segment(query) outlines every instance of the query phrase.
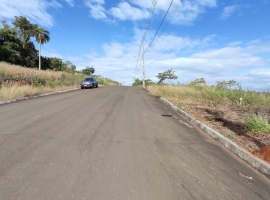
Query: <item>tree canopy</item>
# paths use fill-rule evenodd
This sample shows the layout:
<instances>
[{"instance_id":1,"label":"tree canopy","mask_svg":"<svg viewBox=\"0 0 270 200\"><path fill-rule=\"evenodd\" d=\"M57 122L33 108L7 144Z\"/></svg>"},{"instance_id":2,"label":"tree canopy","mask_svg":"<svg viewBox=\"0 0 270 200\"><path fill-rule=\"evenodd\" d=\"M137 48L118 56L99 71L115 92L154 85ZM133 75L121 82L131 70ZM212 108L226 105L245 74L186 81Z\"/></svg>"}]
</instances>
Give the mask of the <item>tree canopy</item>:
<instances>
[{"instance_id":1,"label":"tree canopy","mask_svg":"<svg viewBox=\"0 0 270 200\"><path fill-rule=\"evenodd\" d=\"M50 38L50 36L48 35L50 35L49 31L48 31L43 28L39 27L35 29L35 37L37 42L42 45L48 42L49 42Z\"/></svg>"},{"instance_id":2,"label":"tree canopy","mask_svg":"<svg viewBox=\"0 0 270 200\"><path fill-rule=\"evenodd\" d=\"M134 86L143 86L143 80L137 79L135 79L133 84L131 85ZM145 85L148 86L146 85L151 85L155 84L152 80L148 79L145 80Z\"/></svg>"},{"instance_id":3,"label":"tree canopy","mask_svg":"<svg viewBox=\"0 0 270 200\"><path fill-rule=\"evenodd\" d=\"M216 87L223 89L230 89L238 84L237 83L233 78L233 80L225 81L217 81L217 83Z\"/></svg>"},{"instance_id":4,"label":"tree canopy","mask_svg":"<svg viewBox=\"0 0 270 200\"><path fill-rule=\"evenodd\" d=\"M197 79L196 79L190 82L189 84L192 85L202 86L206 85L206 82L204 78L199 78Z\"/></svg>"},{"instance_id":5,"label":"tree canopy","mask_svg":"<svg viewBox=\"0 0 270 200\"><path fill-rule=\"evenodd\" d=\"M173 73L176 72L171 69L166 71L165 71L161 73L157 73L159 74L156 76L159 80L158 83L162 83L164 80L169 79L176 79L179 77Z\"/></svg>"},{"instance_id":6,"label":"tree canopy","mask_svg":"<svg viewBox=\"0 0 270 200\"><path fill-rule=\"evenodd\" d=\"M93 75L95 71L95 68L91 67L86 67L86 68L82 70L82 74L83 73L86 75Z\"/></svg>"},{"instance_id":7,"label":"tree canopy","mask_svg":"<svg viewBox=\"0 0 270 200\"><path fill-rule=\"evenodd\" d=\"M12 25L8 25L5 20L2 21L2 25L0 28L0 61L2 61L30 68L37 68L39 61L38 51L35 47L34 40L32 39L36 39L37 43L41 45L44 44L50 40L49 33L48 31L40 27L36 24L31 23L26 17L22 16L15 16L13 22L12 20ZM63 62L63 60L59 58L52 58L48 57L40 56L40 60L42 63L42 69L46 70L67 71L73 73L76 71L76 66L69 61Z\"/></svg>"},{"instance_id":8,"label":"tree canopy","mask_svg":"<svg viewBox=\"0 0 270 200\"><path fill-rule=\"evenodd\" d=\"M15 16L15 20L11 23L15 26L14 27L18 34L19 39L21 40L23 44L23 48L25 48L27 43L30 42L30 38L34 36L35 35L35 31L38 27L38 25L36 24L32 24L26 17L22 16Z\"/></svg>"}]
</instances>

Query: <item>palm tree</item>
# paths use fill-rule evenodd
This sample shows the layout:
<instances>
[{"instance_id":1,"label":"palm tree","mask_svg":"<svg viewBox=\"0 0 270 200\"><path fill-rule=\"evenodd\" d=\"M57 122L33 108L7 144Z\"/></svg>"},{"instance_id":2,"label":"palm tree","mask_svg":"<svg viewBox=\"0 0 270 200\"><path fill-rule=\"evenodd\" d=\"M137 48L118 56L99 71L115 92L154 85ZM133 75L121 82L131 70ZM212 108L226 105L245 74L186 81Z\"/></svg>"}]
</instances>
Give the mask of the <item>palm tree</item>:
<instances>
[{"instance_id":1,"label":"palm tree","mask_svg":"<svg viewBox=\"0 0 270 200\"><path fill-rule=\"evenodd\" d=\"M50 40L49 33L50 32L40 27L36 29L35 34L36 40L39 44L39 70L41 70L41 45L45 44L46 43Z\"/></svg>"}]
</instances>

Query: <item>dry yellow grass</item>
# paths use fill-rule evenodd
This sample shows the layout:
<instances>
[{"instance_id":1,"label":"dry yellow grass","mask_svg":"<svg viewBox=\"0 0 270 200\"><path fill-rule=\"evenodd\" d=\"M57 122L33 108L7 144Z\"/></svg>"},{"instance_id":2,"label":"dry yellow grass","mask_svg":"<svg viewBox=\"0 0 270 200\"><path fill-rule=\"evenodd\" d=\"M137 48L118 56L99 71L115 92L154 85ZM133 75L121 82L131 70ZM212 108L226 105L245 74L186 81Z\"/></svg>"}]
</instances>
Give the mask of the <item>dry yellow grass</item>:
<instances>
[{"instance_id":1,"label":"dry yellow grass","mask_svg":"<svg viewBox=\"0 0 270 200\"><path fill-rule=\"evenodd\" d=\"M23 97L38 94L51 92L65 90L74 88L78 88L80 82L84 75L76 76L69 73L63 72L47 71L23 67L16 65L9 64L4 62L0 62L0 77L7 77L16 78L17 77L30 79L32 78L36 78L49 81L47 82L52 84L47 86L37 85L31 84L33 85L21 85L15 82L9 82L0 84L0 100L5 100Z\"/></svg>"},{"instance_id":2,"label":"dry yellow grass","mask_svg":"<svg viewBox=\"0 0 270 200\"><path fill-rule=\"evenodd\" d=\"M188 104L192 103L193 99L195 99L196 97L197 104L201 102L201 96L202 96L201 92L191 87L181 86L161 85L150 85L146 87L150 93L155 96L162 97L166 98L167 99L176 105L184 104Z\"/></svg>"},{"instance_id":3,"label":"dry yellow grass","mask_svg":"<svg viewBox=\"0 0 270 200\"><path fill-rule=\"evenodd\" d=\"M199 103L205 104L208 106L215 107L227 105L231 107L238 107L242 109L252 108L259 108L263 110L270 110L270 94L265 92L245 91L240 88L233 90L227 89L223 89L212 86L203 86L181 85L177 86L161 85L151 85L146 87L152 95L163 97L169 99L178 99L182 101L187 100L193 100Z\"/></svg>"},{"instance_id":4,"label":"dry yellow grass","mask_svg":"<svg viewBox=\"0 0 270 200\"><path fill-rule=\"evenodd\" d=\"M156 96L161 96L161 97L165 96L182 97L190 97L195 95L195 97L197 93L197 95L201 92L196 91L195 89L191 87L181 86L163 85L150 85L146 87L150 92L152 94Z\"/></svg>"},{"instance_id":5,"label":"dry yellow grass","mask_svg":"<svg viewBox=\"0 0 270 200\"><path fill-rule=\"evenodd\" d=\"M25 78L31 78L38 77L44 79L49 79L56 80L60 79L60 78L63 73L64 72L46 71L23 67L17 65L13 65L8 63L2 62L0 62L0 76L19 76ZM66 72L65 74L67 74Z\"/></svg>"},{"instance_id":6,"label":"dry yellow grass","mask_svg":"<svg viewBox=\"0 0 270 200\"><path fill-rule=\"evenodd\" d=\"M48 86L44 87L35 87L27 85L22 86L22 85L15 84L7 87L5 86L0 89L0 100L5 100L30 96L38 94L53 92L58 91L66 90L71 89L78 88L78 85L65 86L49 87Z\"/></svg>"}]
</instances>

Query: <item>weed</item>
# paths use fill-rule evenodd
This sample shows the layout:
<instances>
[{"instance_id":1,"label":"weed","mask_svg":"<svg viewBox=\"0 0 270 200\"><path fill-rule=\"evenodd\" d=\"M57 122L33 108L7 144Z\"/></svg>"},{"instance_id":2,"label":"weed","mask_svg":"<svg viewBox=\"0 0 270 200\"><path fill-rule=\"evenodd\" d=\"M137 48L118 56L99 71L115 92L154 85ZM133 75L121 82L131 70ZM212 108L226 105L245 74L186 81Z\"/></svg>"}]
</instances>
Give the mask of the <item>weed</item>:
<instances>
[{"instance_id":1,"label":"weed","mask_svg":"<svg viewBox=\"0 0 270 200\"><path fill-rule=\"evenodd\" d=\"M3 77L7 76L6 75L6 69L2 69L0 72L0 76Z\"/></svg>"},{"instance_id":2,"label":"weed","mask_svg":"<svg viewBox=\"0 0 270 200\"><path fill-rule=\"evenodd\" d=\"M227 139L228 138L233 141L234 139L235 141L236 137L234 133L230 133L232 134L227 135Z\"/></svg>"},{"instance_id":3,"label":"weed","mask_svg":"<svg viewBox=\"0 0 270 200\"><path fill-rule=\"evenodd\" d=\"M254 131L255 133L255 135L259 135L261 133L270 133L270 125L267 120L261 117L262 116L252 115L254 116L250 116L246 117L245 122L245 126L250 130Z\"/></svg>"},{"instance_id":4,"label":"weed","mask_svg":"<svg viewBox=\"0 0 270 200\"><path fill-rule=\"evenodd\" d=\"M180 104L176 104L176 105L179 109L184 110L188 107L184 104L178 103Z\"/></svg>"}]
</instances>

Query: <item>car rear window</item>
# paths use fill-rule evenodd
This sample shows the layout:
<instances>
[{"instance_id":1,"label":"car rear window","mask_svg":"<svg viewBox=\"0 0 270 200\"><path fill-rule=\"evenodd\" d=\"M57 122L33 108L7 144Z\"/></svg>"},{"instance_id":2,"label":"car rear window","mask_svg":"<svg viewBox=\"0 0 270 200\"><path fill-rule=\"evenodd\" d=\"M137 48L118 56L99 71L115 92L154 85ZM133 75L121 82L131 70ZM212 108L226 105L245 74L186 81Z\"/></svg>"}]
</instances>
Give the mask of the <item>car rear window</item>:
<instances>
[{"instance_id":1,"label":"car rear window","mask_svg":"<svg viewBox=\"0 0 270 200\"><path fill-rule=\"evenodd\" d=\"M86 78L85 81L93 81L93 78Z\"/></svg>"}]
</instances>

